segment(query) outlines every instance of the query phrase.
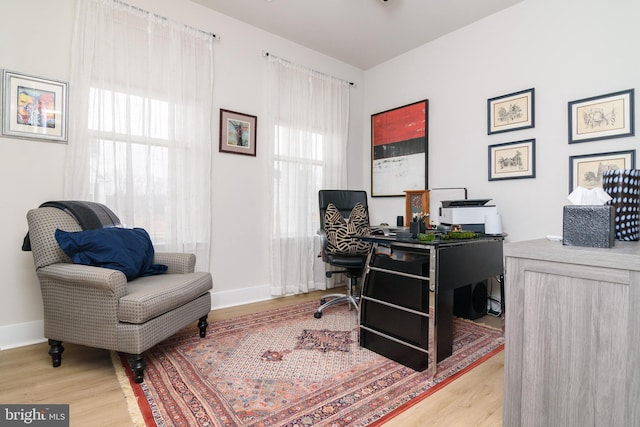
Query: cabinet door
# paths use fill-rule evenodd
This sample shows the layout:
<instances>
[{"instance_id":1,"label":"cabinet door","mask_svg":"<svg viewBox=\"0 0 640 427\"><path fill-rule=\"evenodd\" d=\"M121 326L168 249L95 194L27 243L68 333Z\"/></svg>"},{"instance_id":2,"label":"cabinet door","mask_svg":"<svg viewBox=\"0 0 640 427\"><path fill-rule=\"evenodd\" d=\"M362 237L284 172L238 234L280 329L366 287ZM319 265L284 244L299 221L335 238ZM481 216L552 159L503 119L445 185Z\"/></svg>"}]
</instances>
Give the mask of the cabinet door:
<instances>
[{"instance_id":1,"label":"cabinet door","mask_svg":"<svg viewBox=\"0 0 640 427\"><path fill-rule=\"evenodd\" d=\"M629 272L609 269L513 258L507 258L506 298L507 302L506 327L505 394L505 426L576 426L580 425L611 426L624 425L627 377L638 373L627 372L627 345L629 321Z\"/></svg>"}]
</instances>

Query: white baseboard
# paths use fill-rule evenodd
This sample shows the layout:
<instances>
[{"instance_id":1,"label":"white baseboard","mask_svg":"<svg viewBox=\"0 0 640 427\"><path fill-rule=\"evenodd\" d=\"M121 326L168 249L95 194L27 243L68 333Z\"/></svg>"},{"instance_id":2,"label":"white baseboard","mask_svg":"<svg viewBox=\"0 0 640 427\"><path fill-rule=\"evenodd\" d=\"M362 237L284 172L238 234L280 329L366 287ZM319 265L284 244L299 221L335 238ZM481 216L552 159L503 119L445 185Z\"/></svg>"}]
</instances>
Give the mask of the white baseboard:
<instances>
[{"instance_id":1,"label":"white baseboard","mask_svg":"<svg viewBox=\"0 0 640 427\"><path fill-rule=\"evenodd\" d=\"M269 285L261 285L252 287L233 290L222 291L216 292L211 290L212 304L212 309L216 309L269 300L274 298L270 293L270 289Z\"/></svg>"},{"instance_id":2,"label":"white baseboard","mask_svg":"<svg viewBox=\"0 0 640 427\"><path fill-rule=\"evenodd\" d=\"M43 320L0 326L0 351L44 342L47 340L43 337L44 324Z\"/></svg>"}]
</instances>

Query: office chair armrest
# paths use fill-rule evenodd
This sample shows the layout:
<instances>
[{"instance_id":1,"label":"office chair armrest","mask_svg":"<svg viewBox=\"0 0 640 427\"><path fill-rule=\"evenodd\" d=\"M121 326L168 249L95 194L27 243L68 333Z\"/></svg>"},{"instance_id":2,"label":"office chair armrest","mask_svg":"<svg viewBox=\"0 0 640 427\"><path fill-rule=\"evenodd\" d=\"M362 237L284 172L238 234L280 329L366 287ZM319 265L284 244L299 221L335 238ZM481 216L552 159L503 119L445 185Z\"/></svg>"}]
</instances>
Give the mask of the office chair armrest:
<instances>
[{"instance_id":1,"label":"office chair armrest","mask_svg":"<svg viewBox=\"0 0 640 427\"><path fill-rule=\"evenodd\" d=\"M326 254L327 242L328 244L327 236L325 230L321 229L320 228L317 232L318 236L319 234L320 240L321 250L319 255L322 259L324 262L328 262L327 259Z\"/></svg>"}]
</instances>

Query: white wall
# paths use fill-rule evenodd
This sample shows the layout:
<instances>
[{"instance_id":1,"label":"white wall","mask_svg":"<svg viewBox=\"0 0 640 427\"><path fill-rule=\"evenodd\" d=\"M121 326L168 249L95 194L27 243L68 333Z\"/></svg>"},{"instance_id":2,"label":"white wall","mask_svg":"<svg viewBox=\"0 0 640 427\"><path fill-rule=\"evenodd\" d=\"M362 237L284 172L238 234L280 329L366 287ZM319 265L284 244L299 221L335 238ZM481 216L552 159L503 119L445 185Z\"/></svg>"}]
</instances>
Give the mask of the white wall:
<instances>
[{"instance_id":1,"label":"white wall","mask_svg":"<svg viewBox=\"0 0 640 427\"><path fill-rule=\"evenodd\" d=\"M639 136L568 145L567 102L626 89L640 88L640 25L639 1L635 0L524 0L523 2L367 71L365 77L365 103L363 152L370 153L370 115L425 98L429 100L429 187L468 187L470 198L493 198L503 217L504 230L512 241L543 237L550 234L562 235L562 211L569 189L569 156L639 148ZM487 136L487 99L535 87L535 128ZM487 181L488 145L536 138L536 178L501 181ZM373 198L371 202L372 222L395 223L396 216L404 213L404 198ZM365 167L363 180L369 180L369 168Z\"/></svg>"},{"instance_id":2,"label":"white wall","mask_svg":"<svg viewBox=\"0 0 640 427\"><path fill-rule=\"evenodd\" d=\"M262 56L262 51L268 51L291 61L355 83L357 87L351 89L351 117L350 140L359 141L363 138L361 124L363 97L363 71L212 11L187 0L126 0L131 4L194 27L220 35L220 40L215 43L214 133L213 148L213 248L210 266L214 279L213 306L230 305L268 298L267 225L268 193L266 153L266 129L261 119L265 117L265 80L267 60ZM57 200L63 197L66 144L8 138L0 138L0 174L2 205L2 238L0 242L0 256L3 278L0 282L0 349L31 342L42 338L42 308L39 285L34 271L31 253L21 251L20 247L27 228L25 216L27 211L48 200ZM70 81L70 47L74 20L75 0L24 0L19 2L3 2L0 18L0 68L65 81ZM218 124L220 107L258 116L257 154L256 158L218 152ZM364 173L359 161L349 171L349 180L358 180ZM361 156L359 144L352 144L348 156ZM73 82L69 82L69 91L74 91Z\"/></svg>"},{"instance_id":3,"label":"white wall","mask_svg":"<svg viewBox=\"0 0 640 427\"><path fill-rule=\"evenodd\" d=\"M3 272L0 288L0 349L7 345L31 340L42 335L42 307L39 286L35 275L31 253L19 250L27 229L25 214L27 210L47 200L60 199L63 191L63 171L66 145L62 144L0 137L0 185L2 237L0 241L0 268ZM69 50L74 6L73 2L51 2L43 1L4 2L0 16L0 68L68 82L70 70Z\"/></svg>"}]
</instances>

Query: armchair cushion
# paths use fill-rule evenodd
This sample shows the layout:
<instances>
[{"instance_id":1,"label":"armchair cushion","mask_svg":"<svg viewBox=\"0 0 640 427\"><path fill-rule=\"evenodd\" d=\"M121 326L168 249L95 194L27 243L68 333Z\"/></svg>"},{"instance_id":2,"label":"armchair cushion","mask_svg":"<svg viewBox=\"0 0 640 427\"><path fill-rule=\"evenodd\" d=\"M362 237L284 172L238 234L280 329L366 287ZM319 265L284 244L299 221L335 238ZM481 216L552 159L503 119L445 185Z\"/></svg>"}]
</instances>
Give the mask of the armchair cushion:
<instances>
[{"instance_id":1,"label":"armchair cushion","mask_svg":"<svg viewBox=\"0 0 640 427\"><path fill-rule=\"evenodd\" d=\"M55 232L55 237L61 248L74 263L108 268L118 270L124 273L129 281L140 276L146 276L164 273L168 267L161 264L153 264L154 250L151 240L146 230L139 228L132 229L115 227L75 232L69 232L58 229Z\"/></svg>"},{"instance_id":2,"label":"armchair cushion","mask_svg":"<svg viewBox=\"0 0 640 427\"><path fill-rule=\"evenodd\" d=\"M359 237L369 234L370 229L368 215L365 207L359 201L351 211L347 221L332 203L329 204L325 213L325 230L327 238L327 250L328 254L353 256L360 255L367 255L370 248L370 244L359 239Z\"/></svg>"},{"instance_id":3,"label":"armchair cushion","mask_svg":"<svg viewBox=\"0 0 640 427\"><path fill-rule=\"evenodd\" d=\"M165 313L180 307L196 299L200 296L207 293L212 287L211 274L202 272L183 274L166 274L161 276L147 277L141 277L127 283L127 293L118 300L118 321L135 324L142 324Z\"/></svg>"}]
</instances>

